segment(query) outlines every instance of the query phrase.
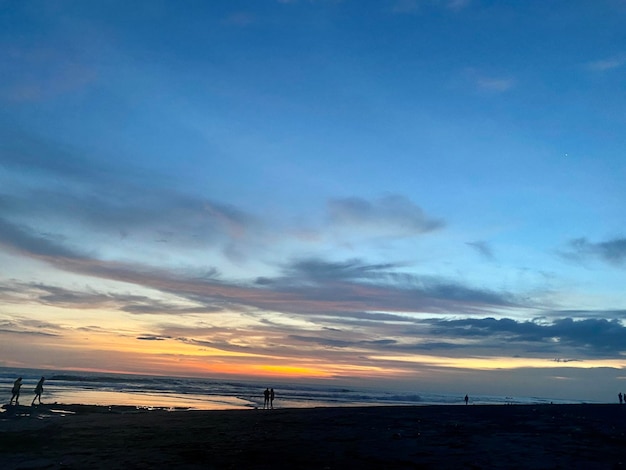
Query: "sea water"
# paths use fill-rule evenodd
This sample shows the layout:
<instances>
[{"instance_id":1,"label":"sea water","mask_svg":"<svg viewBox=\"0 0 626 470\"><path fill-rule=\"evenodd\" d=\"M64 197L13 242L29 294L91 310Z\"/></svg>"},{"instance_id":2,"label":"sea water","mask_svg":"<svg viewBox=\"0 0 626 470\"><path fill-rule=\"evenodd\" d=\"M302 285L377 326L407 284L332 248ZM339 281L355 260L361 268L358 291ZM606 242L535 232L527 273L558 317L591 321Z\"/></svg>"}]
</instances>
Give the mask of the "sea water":
<instances>
[{"instance_id":1,"label":"sea water","mask_svg":"<svg viewBox=\"0 0 626 470\"><path fill-rule=\"evenodd\" d=\"M13 383L18 376L23 378L20 399L21 405L30 405L34 396L34 388L42 375L46 377L42 402L50 404L77 404L110 406L119 405L143 408L192 409L206 410L263 408L263 392L268 385L276 390L275 408L303 408L327 406L354 406L464 404L462 395L392 391L300 383L283 383L273 380L271 384L254 381L152 376L90 372L62 371L4 368L0 367L0 403L9 403ZM471 397L471 404L505 404L574 403L571 401L557 400L534 397L506 397L482 395Z\"/></svg>"}]
</instances>

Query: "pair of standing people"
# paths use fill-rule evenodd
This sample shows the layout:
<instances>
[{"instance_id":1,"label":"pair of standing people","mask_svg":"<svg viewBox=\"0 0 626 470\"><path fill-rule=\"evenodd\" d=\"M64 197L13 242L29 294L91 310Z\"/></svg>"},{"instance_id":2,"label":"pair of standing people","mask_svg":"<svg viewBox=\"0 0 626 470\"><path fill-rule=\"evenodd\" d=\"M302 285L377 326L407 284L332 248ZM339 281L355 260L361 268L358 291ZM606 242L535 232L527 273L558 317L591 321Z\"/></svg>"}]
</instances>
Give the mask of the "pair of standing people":
<instances>
[{"instance_id":1,"label":"pair of standing people","mask_svg":"<svg viewBox=\"0 0 626 470\"><path fill-rule=\"evenodd\" d=\"M275 397L275 393L273 388L269 389L268 387L264 392L264 402L263 409L273 409L273 402Z\"/></svg>"},{"instance_id":2,"label":"pair of standing people","mask_svg":"<svg viewBox=\"0 0 626 470\"><path fill-rule=\"evenodd\" d=\"M15 380L12 390L12 396L9 404L12 404L15 399L15 405L19 405L19 401L20 391L22 384L22 377ZM40 405L41 403L41 396L43 392L43 384L46 378L42 376L36 386L35 391L35 396L32 401L31 406L36 402L34 401L38 399Z\"/></svg>"}]
</instances>

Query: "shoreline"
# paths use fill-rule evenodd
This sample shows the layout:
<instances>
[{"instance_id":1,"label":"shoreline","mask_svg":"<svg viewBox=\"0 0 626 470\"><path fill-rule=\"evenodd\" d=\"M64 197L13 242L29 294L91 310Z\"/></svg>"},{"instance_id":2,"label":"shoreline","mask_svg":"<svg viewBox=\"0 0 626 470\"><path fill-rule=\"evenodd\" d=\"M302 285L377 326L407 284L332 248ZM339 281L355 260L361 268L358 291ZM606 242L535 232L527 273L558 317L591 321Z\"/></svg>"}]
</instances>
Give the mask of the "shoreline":
<instances>
[{"instance_id":1,"label":"shoreline","mask_svg":"<svg viewBox=\"0 0 626 470\"><path fill-rule=\"evenodd\" d=\"M358 407L282 408L271 410L187 410L145 409L124 406L118 407L55 404L35 406L35 413L21 415L22 405L12 414L0 413L0 461L3 469L22 468L151 468L175 466L179 468L329 468L394 469L427 468L626 468L626 406L617 404L368 406ZM51 416L40 417L44 411ZM55 408L65 413L54 413Z\"/></svg>"}]
</instances>

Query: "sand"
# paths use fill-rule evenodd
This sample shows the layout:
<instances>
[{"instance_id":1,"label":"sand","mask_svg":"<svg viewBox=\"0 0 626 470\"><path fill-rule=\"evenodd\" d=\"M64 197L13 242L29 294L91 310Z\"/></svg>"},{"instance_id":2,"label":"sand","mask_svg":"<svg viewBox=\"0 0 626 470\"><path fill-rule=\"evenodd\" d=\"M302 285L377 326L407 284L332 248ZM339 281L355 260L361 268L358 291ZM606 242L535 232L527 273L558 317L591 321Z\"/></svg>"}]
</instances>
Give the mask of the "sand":
<instances>
[{"instance_id":1,"label":"sand","mask_svg":"<svg viewBox=\"0 0 626 470\"><path fill-rule=\"evenodd\" d=\"M68 405L10 408L0 416L0 469L57 468L94 469L141 468L276 469L447 469L458 468L481 469L504 468L535 469L626 469L626 405L611 405L523 405L317 408L305 409L198 411L137 410L130 407L103 407Z\"/></svg>"}]
</instances>

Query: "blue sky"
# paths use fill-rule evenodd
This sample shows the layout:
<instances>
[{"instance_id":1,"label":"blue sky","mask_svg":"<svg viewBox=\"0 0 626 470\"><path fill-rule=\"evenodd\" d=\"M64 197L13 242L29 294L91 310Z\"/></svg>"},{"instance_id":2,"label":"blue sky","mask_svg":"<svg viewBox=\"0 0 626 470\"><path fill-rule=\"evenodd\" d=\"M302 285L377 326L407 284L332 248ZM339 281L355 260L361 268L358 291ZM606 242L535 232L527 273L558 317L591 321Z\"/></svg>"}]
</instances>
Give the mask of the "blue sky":
<instances>
[{"instance_id":1,"label":"blue sky","mask_svg":"<svg viewBox=\"0 0 626 470\"><path fill-rule=\"evenodd\" d=\"M434 390L611 400L624 385L626 330L625 268L626 90L626 2L619 0L581 1L392 0L261 0L218 2L1 2L0 29L0 328L2 365L192 375L282 376Z\"/></svg>"}]
</instances>

